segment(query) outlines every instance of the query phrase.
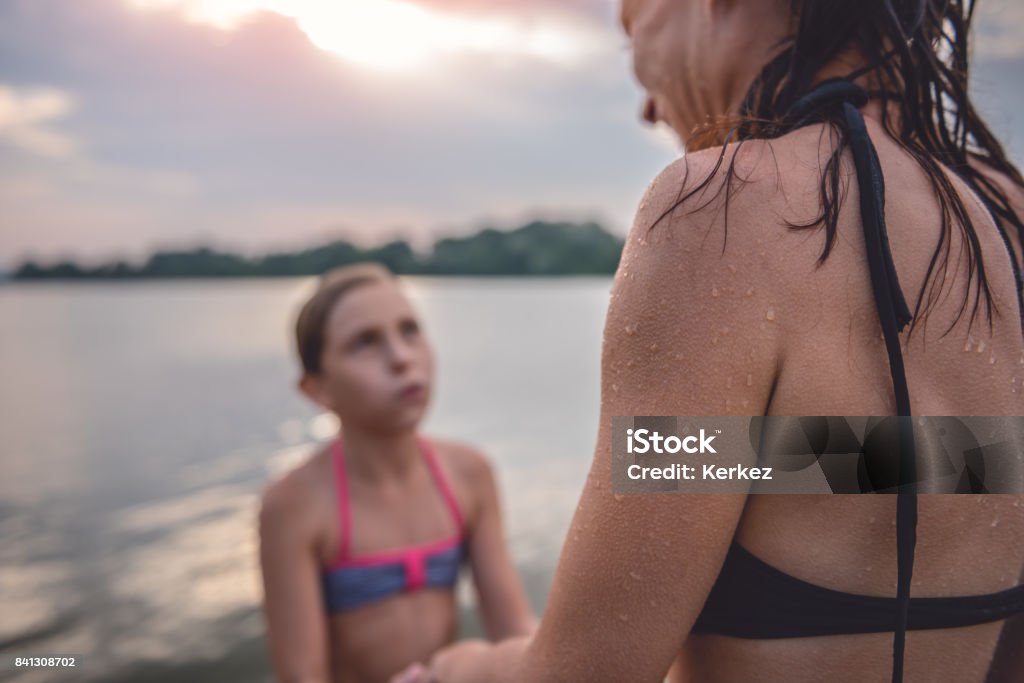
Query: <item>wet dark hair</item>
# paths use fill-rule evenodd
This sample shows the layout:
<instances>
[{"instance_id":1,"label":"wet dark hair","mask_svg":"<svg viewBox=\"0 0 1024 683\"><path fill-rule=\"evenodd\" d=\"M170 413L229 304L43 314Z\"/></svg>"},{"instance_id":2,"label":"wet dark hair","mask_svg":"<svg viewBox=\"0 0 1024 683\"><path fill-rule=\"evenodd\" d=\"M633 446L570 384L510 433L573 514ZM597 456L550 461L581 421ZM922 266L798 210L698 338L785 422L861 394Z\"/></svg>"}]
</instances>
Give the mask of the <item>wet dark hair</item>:
<instances>
[{"instance_id":1,"label":"wet dark hair","mask_svg":"<svg viewBox=\"0 0 1024 683\"><path fill-rule=\"evenodd\" d=\"M941 291L949 258L952 217L960 224L969 252L968 280L957 318L943 334L949 332L967 308L973 283L974 301L967 329L972 325L983 298L991 334L994 308L975 229L960 198L939 164L947 166L979 196L991 214L1012 258L1019 308L1024 320L1024 304L1021 299L1021 266L1006 234L1013 228L1024 244L1024 225L1006 195L979 165L1000 173L1020 187L1024 180L974 107L968 94L968 35L976 3L971 0L865 0L859 3L830 0L789 0L795 33L777 46L781 51L760 71L745 96L739 115L708 123L696 131L691 141L697 149L721 142L722 152L708 177L681 196L652 224L651 229L693 195L704 190L718 173L730 142L737 142L720 188L705 202L690 212L704 208L725 189L725 219L727 232L729 198L734 180L747 182L734 172L735 159L744 140L777 138L793 130L784 114L811 89L815 75L844 51L854 48L869 64L846 77L852 78L873 70L881 87L868 93L881 101L885 131L922 167L941 203L943 230L913 310L914 322L934 304ZM838 142L827 163L820 182L820 215L805 223L785 223L789 229L798 230L824 225L827 239L817 265L824 264L834 243L842 195L840 188L840 161L848 143L840 127L841 108L834 108L822 118ZM899 130L889 113L890 101L899 105ZM944 257L944 269L934 277L939 258Z\"/></svg>"}]
</instances>

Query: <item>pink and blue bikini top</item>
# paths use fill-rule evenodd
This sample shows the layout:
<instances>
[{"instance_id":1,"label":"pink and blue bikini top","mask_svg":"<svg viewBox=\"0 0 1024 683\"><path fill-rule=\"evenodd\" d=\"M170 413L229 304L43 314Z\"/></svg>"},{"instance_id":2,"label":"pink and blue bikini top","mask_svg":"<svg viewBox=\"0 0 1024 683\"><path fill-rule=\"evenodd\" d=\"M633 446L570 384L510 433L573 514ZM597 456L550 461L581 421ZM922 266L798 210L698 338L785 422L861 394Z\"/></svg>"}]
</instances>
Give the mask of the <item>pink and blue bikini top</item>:
<instances>
[{"instance_id":1,"label":"pink and blue bikini top","mask_svg":"<svg viewBox=\"0 0 1024 683\"><path fill-rule=\"evenodd\" d=\"M454 496L439 467L433 449L425 438L417 437L421 452L440 493L451 514L456 530L453 535L441 540L394 550L351 556L349 550L351 535L351 515L342 441L340 436L332 446L332 459L341 519L341 540L338 557L322 571L323 590L328 611L333 612L354 609L399 593L415 591L425 587L452 588L456 582L463 553L463 519Z\"/></svg>"}]
</instances>

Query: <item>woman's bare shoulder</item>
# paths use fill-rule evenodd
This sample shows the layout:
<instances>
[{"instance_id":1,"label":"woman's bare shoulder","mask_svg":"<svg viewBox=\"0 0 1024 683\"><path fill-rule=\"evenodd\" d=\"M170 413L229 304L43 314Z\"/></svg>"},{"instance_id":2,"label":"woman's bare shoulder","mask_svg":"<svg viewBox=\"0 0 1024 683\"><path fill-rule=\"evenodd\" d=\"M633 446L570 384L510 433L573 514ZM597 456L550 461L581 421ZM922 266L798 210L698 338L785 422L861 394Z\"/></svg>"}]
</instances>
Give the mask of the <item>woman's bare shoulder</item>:
<instances>
[{"instance_id":1,"label":"woman's bare shoulder","mask_svg":"<svg viewBox=\"0 0 1024 683\"><path fill-rule=\"evenodd\" d=\"M620 274L642 277L657 291L689 297L706 291L721 315L737 315L745 306L763 311L771 305L768 299L791 300L807 287L803 280L819 255L820 245L806 239L806 235L786 228L787 223L811 220L817 207L820 169L808 160L821 132L802 130L776 140L749 140L691 152L665 167L650 184L639 206L620 265Z\"/></svg>"},{"instance_id":2,"label":"woman's bare shoulder","mask_svg":"<svg viewBox=\"0 0 1024 683\"><path fill-rule=\"evenodd\" d=\"M684 219L691 227L699 225L724 228L739 227L735 237L741 240L753 234L750 229L742 232L744 227L765 228L770 223L781 223L805 212L803 205L811 201L817 209L817 196L811 194L820 188L821 170L827 158L827 132L817 125L803 128L775 139L751 139L689 152L666 166L649 185L640 204L635 225L648 228L656 222ZM757 231L756 237L763 237L763 231Z\"/></svg>"},{"instance_id":3,"label":"woman's bare shoulder","mask_svg":"<svg viewBox=\"0 0 1024 683\"><path fill-rule=\"evenodd\" d=\"M995 186L1007 199L1010 206L1020 219L1024 221L1024 186L1017 183L1005 174L988 165L978 157L971 155L969 159L969 165ZM1007 236L1014 248L1019 258L1024 258L1024 247L1021 243L1021 238L1012 226L1007 225Z\"/></svg>"}]
</instances>

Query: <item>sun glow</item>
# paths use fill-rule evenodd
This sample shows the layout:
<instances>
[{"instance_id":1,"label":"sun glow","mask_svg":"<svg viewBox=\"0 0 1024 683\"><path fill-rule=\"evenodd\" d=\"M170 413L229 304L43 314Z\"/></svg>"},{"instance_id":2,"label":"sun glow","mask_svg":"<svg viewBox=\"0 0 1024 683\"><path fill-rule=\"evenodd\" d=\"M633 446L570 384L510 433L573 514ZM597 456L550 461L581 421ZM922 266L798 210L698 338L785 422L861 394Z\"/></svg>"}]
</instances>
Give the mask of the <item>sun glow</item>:
<instances>
[{"instance_id":1,"label":"sun glow","mask_svg":"<svg viewBox=\"0 0 1024 683\"><path fill-rule=\"evenodd\" d=\"M372 68L398 70L420 67L437 58L470 52L534 56L554 62L571 62L587 49L585 36L562 25L530 26L502 17L489 18L460 16L425 8L404 0L126 0L130 6L142 9L178 10L189 20L231 30L259 11L270 11L293 19L314 45L349 62Z\"/></svg>"}]
</instances>

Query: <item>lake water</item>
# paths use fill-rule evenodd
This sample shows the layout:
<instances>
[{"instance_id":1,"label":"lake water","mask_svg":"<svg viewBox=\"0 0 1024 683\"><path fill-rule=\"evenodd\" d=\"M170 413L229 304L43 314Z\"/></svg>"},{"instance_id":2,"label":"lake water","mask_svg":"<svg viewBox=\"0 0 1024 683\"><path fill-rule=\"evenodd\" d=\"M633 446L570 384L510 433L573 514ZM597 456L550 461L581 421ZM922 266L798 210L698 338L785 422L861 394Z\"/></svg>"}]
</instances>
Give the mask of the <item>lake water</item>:
<instances>
[{"instance_id":1,"label":"lake water","mask_svg":"<svg viewBox=\"0 0 1024 683\"><path fill-rule=\"evenodd\" d=\"M73 674L41 671L0 678L18 681L271 681L263 637L255 523L259 493L266 481L304 457L333 431L335 425L293 389L297 374L290 333L297 307L316 283L312 278L271 280L181 281L120 284L11 284L0 287L0 591L0 652L82 654L84 667ZM540 609L592 454L597 430L600 340L611 279L410 279L404 281L438 353L437 385L424 432L471 442L489 454L499 474L510 545L535 607ZM466 633L475 633L471 586L465 578L459 588Z\"/></svg>"}]
</instances>

